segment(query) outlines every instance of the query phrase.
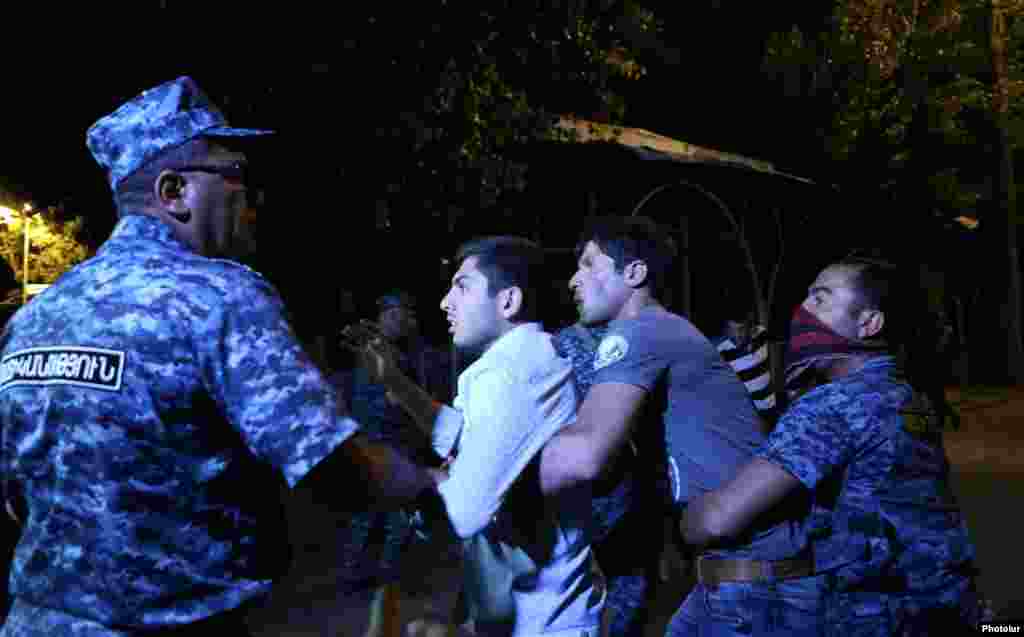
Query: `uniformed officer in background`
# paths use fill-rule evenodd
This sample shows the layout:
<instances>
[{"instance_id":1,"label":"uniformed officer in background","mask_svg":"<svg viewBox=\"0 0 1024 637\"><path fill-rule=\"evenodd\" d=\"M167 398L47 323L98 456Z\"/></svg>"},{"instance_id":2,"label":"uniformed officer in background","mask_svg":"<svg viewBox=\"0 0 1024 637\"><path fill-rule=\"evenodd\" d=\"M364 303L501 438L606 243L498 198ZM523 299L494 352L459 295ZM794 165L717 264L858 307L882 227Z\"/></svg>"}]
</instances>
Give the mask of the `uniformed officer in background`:
<instances>
[{"instance_id":1,"label":"uniformed officer in background","mask_svg":"<svg viewBox=\"0 0 1024 637\"><path fill-rule=\"evenodd\" d=\"M391 603L397 604L411 596L431 595L437 583L431 579L446 566L457 565L459 546L454 543L448 544L443 537L433 537L428 541L415 537L409 516L402 511L372 511L348 517L345 527L337 540L343 564L349 565L346 585L354 589L386 587ZM399 368L438 402L452 401L450 354L432 346L422 337L417 319L415 298L404 290L391 289L376 298L373 318L381 336L389 346ZM405 456L427 466L440 466L443 461L433 450L430 440L403 408L388 399L386 387L375 381L362 366L329 376L348 400L352 417L359 422L368 438L396 448Z\"/></svg>"},{"instance_id":2,"label":"uniformed officer in background","mask_svg":"<svg viewBox=\"0 0 1024 637\"><path fill-rule=\"evenodd\" d=\"M143 634L245 634L243 609L266 596L279 566L272 557L284 549L264 537L280 515L279 503L262 488L267 470L290 486L326 475L337 501L358 510L371 505L395 506L429 490L433 477L385 446L367 441L294 336L278 294L261 276L233 261L254 246L247 219L246 158L233 141L270 132L233 128L190 78L182 77L146 91L95 123L87 133L88 148L106 172L120 216L116 228L96 256L71 270L12 318L0 339L0 418L4 427L3 473L13 477L27 504L27 518L11 571L14 605L0 636L119 636Z\"/></svg>"}]
</instances>

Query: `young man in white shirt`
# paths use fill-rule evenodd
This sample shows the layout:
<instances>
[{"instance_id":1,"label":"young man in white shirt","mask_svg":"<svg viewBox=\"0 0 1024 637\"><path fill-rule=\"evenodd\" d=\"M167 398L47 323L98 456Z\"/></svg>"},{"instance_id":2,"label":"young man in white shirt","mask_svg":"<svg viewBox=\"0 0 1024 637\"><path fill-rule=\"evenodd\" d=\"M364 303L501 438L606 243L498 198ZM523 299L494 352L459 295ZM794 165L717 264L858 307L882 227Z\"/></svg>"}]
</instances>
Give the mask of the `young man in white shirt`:
<instances>
[{"instance_id":1,"label":"young man in white shirt","mask_svg":"<svg viewBox=\"0 0 1024 637\"><path fill-rule=\"evenodd\" d=\"M591 515L589 487L584 486L551 496L542 496L538 480L539 450L556 433L575 418L576 400L570 363L559 357L537 319L536 281L542 275L543 255L538 245L518 237L490 237L467 243L456 254L460 266L440 306L448 317L455 347L476 359L459 377L456 397L451 407L440 405L399 371L380 339L350 330L347 336L361 343L358 350L364 363L388 390L390 398L404 407L431 436L435 452L453 458L446 475L436 473L444 511L435 511L463 541L465 554L465 592L477 635L596 637L605 598L604 583L591 552L588 524ZM437 500L424 499L423 506L428 512Z\"/></svg>"}]
</instances>

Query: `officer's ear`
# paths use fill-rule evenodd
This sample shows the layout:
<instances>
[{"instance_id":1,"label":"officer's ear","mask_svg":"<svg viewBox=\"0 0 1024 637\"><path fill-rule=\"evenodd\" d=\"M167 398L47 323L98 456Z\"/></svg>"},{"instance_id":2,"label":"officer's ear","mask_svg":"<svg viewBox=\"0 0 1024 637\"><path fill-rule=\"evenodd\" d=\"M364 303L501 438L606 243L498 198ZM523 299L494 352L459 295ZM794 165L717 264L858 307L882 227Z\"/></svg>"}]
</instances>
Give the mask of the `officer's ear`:
<instances>
[{"instance_id":1,"label":"officer's ear","mask_svg":"<svg viewBox=\"0 0 1024 637\"><path fill-rule=\"evenodd\" d=\"M191 212L185 202L185 191L188 184L181 174L174 171L165 169L159 174L154 183L154 195L161 211L167 213L172 219L181 223L188 223L191 218Z\"/></svg>"}]
</instances>

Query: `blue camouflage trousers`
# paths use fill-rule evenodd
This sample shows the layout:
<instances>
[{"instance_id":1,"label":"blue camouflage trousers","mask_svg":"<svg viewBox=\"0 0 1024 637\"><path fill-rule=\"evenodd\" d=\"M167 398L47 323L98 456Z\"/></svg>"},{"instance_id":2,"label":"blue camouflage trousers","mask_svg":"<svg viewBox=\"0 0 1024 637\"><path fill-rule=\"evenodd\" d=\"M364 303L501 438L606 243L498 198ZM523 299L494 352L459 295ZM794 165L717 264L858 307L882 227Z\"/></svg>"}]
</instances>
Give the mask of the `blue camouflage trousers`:
<instances>
[{"instance_id":1,"label":"blue camouflage trousers","mask_svg":"<svg viewBox=\"0 0 1024 637\"><path fill-rule=\"evenodd\" d=\"M973 582L930 596L848 592L830 592L829 575L823 574L813 577L758 583L728 583L711 590L700 584L696 586L672 619L666 631L666 637L719 637L773 635L840 637L924 637L943 634L970 634L976 631L980 620L980 608Z\"/></svg>"},{"instance_id":2,"label":"blue camouflage trousers","mask_svg":"<svg viewBox=\"0 0 1024 637\"><path fill-rule=\"evenodd\" d=\"M786 579L761 582L735 582L723 583L713 589L698 583L669 622L665 637L721 637L774 635L792 637L818 637L824 635L825 602L828 582L826 575Z\"/></svg>"},{"instance_id":3,"label":"blue camouflage trousers","mask_svg":"<svg viewBox=\"0 0 1024 637\"><path fill-rule=\"evenodd\" d=\"M649 576L628 574L616 576L607 576L606 584L607 588L606 609L611 615L609 630L610 637L641 637L646 625L645 601L647 603L648 583Z\"/></svg>"},{"instance_id":4,"label":"blue camouflage trousers","mask_svg":"<svg viewBox=\"0 0 1024 637\"><path fill-rule=\"evenodd\" d=\"M941 599L942 595L921 596L873 593L838 593L830 597L826 608L827 637L926 637L945 634L956 635L972 634L977 631L981 620L978 596L972 585L969 589L958 591L955 599Z\"/></svg>"}]
</instances>

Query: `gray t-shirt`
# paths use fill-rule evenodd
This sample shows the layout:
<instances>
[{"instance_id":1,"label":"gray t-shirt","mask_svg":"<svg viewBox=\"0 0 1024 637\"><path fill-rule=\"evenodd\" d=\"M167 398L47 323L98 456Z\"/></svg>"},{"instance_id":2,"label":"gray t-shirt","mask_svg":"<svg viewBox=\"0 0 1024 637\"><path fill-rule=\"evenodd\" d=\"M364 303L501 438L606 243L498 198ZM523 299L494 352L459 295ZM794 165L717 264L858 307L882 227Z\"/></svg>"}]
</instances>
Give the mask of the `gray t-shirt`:
<instances>
[{"instance_id":1,"label":"gray t-shirt","mask_svg":"<svg viewBox=\"0 0 1024 637\"><path fill-rule=\"evenodd\" d=\"M648 407L661 411L664 431L657 433L663 438L673 501L681 509L693 498L721 486L736 475L741 467L753 459L754 453L765 441L760 422L744 385L706 337L684 318L659 308L647 308L634 318L613 321L599 345L595 363L594 386L611 382L631 384L649 391ZM799 550L796 523L786 521L777 525L757 525L762 529L743 539L744 546L737 549L761 559L783 559ZM638 432L634 437L653 439Z\"/></svg>"}]
</instances>

